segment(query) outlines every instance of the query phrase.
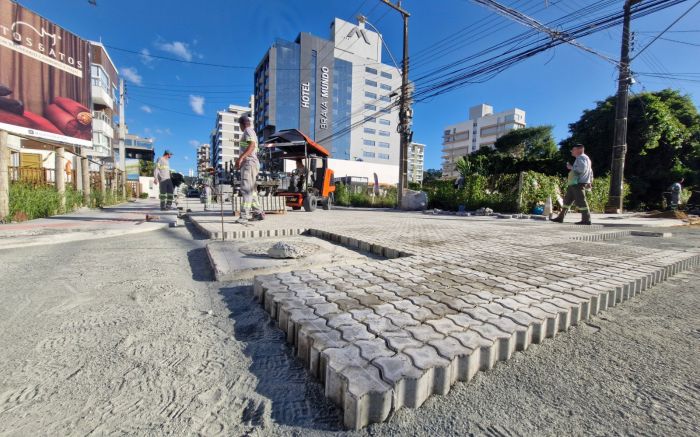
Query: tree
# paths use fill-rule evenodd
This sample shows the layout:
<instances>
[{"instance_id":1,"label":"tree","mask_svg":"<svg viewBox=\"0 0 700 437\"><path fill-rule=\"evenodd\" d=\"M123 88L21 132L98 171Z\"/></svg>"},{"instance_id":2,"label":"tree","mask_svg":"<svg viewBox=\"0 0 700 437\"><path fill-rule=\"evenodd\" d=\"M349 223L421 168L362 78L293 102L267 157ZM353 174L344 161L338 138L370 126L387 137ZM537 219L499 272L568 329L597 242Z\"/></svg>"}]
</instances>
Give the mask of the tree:
<instances>
[{"instance_id":1,"label":"tree","mask_svg":"<svg viewBox=\"0 0 700 437\"><path fill-rule=\"evenodd\" d=\"M140 176L153 176L154 172L155 164L153 161L140 159L142 160L139 160L139 172Z\"/></svg>"},{"instance_id":2,"label":"tree","mask_svg":"<svg viewBox=\"0 0 700 437\"><path fill-rule=\"evenodd\" d=\"M631 207L648 206L659 207L663 192L676 178L685 177L687 185L700 185L700 115L689 96L681 95L677 90L666 90L635 95L629 102L627 145L624 176L631 189L629 201ZM582 143L586 148L586 154L592 159L594 174L600 176L609 173L611 167L615 112L615 96L597 102L595 109L586 110L578 121L569 125L571 136L562 142L560 150L562 158L571 161L570 150L575 143Z\"/></svg>"},{"instance_id":3,"label":"tree","mask_svg":"<svg viewBox=\"0 0 700 437\"><path fill-rule=\"evenodd\" d=\"M425 185L430 184L437 180L440 180L442 177L442 170L438 169L428 169L424 171L423 176L423 184Z\"/></svg>"},{"instance_id":4,"label":"tree","mask_svg":"<svg viewBox=\"0 0 700 437\"><path fill-rule=\"evenodd\" d=\"M557 151L556 144L552 135L552 125L546 125L517 129L509 132L497 139L494 146L499 153L512 156L521 160L528 160L549 158L555 155Z\"/></svg>"}]
</instances>

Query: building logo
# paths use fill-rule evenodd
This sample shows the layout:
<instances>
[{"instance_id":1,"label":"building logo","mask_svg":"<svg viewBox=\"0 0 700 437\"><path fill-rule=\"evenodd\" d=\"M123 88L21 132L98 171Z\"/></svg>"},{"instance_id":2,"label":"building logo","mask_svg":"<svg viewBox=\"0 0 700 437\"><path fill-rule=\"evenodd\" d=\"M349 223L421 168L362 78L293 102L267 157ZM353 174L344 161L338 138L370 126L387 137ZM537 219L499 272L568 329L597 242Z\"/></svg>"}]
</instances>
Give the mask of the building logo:
<instances>
[{"instance_id":1,"label":"building logo","mask_svg":"<svg viewBox=\"0 0 700 437\"><path fill-rule=\"evenodd\" d=\"M369 39L365 30L358 27L355 27L350 31L346 37L347 38L351 38L353 35L364 40L367 45L371 45Z\"/></svg>"}]
</instances>

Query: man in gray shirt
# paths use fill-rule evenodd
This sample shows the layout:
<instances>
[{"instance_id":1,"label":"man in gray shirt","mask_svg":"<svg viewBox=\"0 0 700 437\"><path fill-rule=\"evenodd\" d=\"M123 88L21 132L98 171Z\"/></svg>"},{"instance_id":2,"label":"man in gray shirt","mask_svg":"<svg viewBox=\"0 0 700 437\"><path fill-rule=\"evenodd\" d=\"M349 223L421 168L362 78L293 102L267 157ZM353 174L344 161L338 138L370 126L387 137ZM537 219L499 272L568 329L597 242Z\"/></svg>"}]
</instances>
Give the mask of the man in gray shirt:
<instances>
[{"instance_id":1,"label":"man in gray shirt","mask_svg":"<svg viewBox=\"0 0 700 437\"><path fill-rule=\"evenodd\" d=\"M241 153L235 164L235 168L240 169L241 179L241 184L240 188L242 199L241 216L236 222L242 224L248 223L249 216L252 212L252 220L264 220L265 215L258 202L257 189L257 177L259 170L259 161L257 156L258 148L258 143L257 136L251 125L251 121L246 115L242 115L239 119L239 125L243 133L240 143L241 145Z\"/></svg>"},{"instance_id":2,"label":"man in gray shirt","mask_svg":"<svg viewBox=\"0 0 700 437\"><path fill-rule=\"evenodd\" d=\"M173 153L168 150L165 150L163 155L156 163L154 170L154 182L159 186L160 210L171 209L174 196L174 187L170 172L169 160Z\"/></svg>"},{"instance_id":3,"label":"man in gray shirt","mask_svg":"<svg viewBox=\"0 0 700 437\"><path fill-rule=\"evenodd\" d=\"M591 225L591 216L585 193L587 189L590 189L593 181L593 175L590 158L584 154L585 150L583 144L576 144L571 151L572 156L576 158L574 164L567 163L567 169L569 169L568 180L568 185L565 197L562 212L554 219L551 220L554 222L563 223L565 216L571 207L576 206L582 215L582 220L575 224L584 225Z\"/></svg>"}]
</instances>

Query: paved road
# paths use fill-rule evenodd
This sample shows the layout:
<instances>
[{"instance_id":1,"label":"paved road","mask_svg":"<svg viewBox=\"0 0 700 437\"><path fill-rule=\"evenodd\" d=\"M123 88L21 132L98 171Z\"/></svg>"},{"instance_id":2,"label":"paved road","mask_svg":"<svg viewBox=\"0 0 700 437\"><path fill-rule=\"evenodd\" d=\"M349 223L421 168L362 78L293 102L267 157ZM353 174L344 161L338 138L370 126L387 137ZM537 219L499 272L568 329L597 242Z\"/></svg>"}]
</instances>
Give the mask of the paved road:
<instances>
[{"instance_id":1,"label":"paved road","mask_svg":"<svg viewBox=\"0 0 700 437\"><path fill-rule=\"evenodd\" d=\"M250 288L211 282L202 242L180 227L118 238L0 251L0 351L0 434L17 435L133 434L324 435L342 433L339 411L324 398L322 386L310 379L262 308L253 300ZM387 422L349 435L479 435L502 436L527 435L698 435L697 413L700 409L700 270L682 274L590 322L534 347L465 384L457 384L447 396L433 396L420 409L401 409ZM684 243L697 248L700 230L685 232ZM665 244L669 242L649 239L642 244Z\"/></svg>"}]
</instances>

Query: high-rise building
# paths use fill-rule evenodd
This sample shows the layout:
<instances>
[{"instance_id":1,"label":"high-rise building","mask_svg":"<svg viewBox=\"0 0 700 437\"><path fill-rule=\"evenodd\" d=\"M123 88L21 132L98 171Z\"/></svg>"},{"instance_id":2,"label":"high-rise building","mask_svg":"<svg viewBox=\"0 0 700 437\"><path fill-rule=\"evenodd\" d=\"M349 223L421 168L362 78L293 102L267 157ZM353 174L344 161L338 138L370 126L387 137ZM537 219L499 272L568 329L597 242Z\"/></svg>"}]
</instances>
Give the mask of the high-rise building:
<instances>
[{"instance_id":1,"label":"high-rise building","mask_svg":"<svg viewBox=\"0 0 700 437\"><path fill-rule=\"evenodd\" d=\"M485 104L480 104L469 109L469 120L448 126L444 129L442 156L443 178L453 178L459 176L455 166L456 161L462 157L475 152L484 147L493 147L498 138L509 132L526 126L525 111L515 108L494 114L493 107Z\"/></svg>"},{"instance_id":2,"label":"high-rise building","mask_svg":"<svg viewBox=\"0 0 700 437\"><path fill-rule=\"evenodd\" d=\"M240 140L243 132L240 129L238 120L242 115L246 115L252 119L253 107L251 96L251 101L247 107L242 106L230 105L226 110L218 111L215 128L212 133L210 162L212 167L216 168L220 172L226 168L226 163L233 162L240 156Z\"/></svg>"},{"instance_id":3,"label":"high-rise building","mask_svg":"<svg viewBox=\"0 0 700 437\"><path fill-rule=\"evenodd\" d=\"M400 71L394 66L383 64L381 35L366 28L363 21L356 25L336 18L331 25L330 39L325 39L306 33L300 33L294 42L278 39L263 57L256 69L255 82L256 131L263 138L273 131L293 128L298 129L330 151L333 158L332 168L339 174L357 171L357 165L343 169L341 160L397 166L395 183L398 178L398 168L400 137L397 132L398 118L398 98L401 82Z\"/></svg>"},{"instance_id":4,"label":"high-rise building","mask_svg":"<svg viewBox=\"0 0 700 437\"><path fill-rule=\"evenodd\" d=\"M409 182L422 183L423 179L425 144L410 142L407 158L407 174Z\"/></svg>"},{"instance_id":5,"label":"high-rise building","mask_svg":"<svg viewBox=\"0 0 700 437\"><path fill-rule=\"evenodd\" d=\"M92 95L93 109L92 107L93 149L88 151L88 155L95 158L113 158L113 146L118 145L114 119L117 111L118 99L117 91L119 78L117 70L104 46L98 42L90 42L91 48L91 65Z\"/></svg>"},{"instance_id":6,"label":"high-rise building","mask_svg":"<svg viewBox=\"0 0 700 437\"><path fill-rule=\"evenodd\" d=\"M207 168L211 165L211 146L208 144L201 144L197 151L197 172L198 176L203 176Z\"/></svg>"}]
</instances>

